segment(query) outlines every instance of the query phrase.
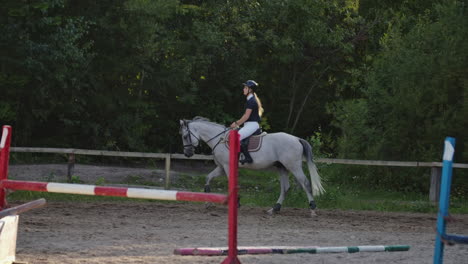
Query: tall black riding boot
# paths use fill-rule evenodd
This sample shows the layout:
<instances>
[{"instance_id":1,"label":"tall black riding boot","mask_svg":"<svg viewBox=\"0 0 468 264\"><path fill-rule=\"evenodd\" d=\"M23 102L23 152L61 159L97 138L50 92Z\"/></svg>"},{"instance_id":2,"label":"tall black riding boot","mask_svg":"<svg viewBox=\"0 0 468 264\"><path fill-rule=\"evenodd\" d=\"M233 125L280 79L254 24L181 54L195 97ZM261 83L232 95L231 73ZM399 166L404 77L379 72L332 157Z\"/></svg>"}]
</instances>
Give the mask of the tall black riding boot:
<instances>
[{"instance_id":1,"label":"tall black riding boot","mask_svg":"<svg viewBox=\"0 0 468 264\"><path fill-rule=\"evenodd\" d=\"M244 159L240 160L241 165L242 164L247 163L252 163L253 161L248 150L248 140L242 140L241 142L240 149L244 157Z\"/></svg>"}]
</instances>

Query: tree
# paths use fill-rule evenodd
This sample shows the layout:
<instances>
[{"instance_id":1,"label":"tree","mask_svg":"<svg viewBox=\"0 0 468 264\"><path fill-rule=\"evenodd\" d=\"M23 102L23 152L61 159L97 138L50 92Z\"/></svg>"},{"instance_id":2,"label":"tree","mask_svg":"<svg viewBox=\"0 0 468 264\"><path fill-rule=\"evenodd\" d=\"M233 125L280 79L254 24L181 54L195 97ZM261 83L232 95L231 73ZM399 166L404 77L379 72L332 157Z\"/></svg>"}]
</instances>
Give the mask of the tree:
<instances>
[{"instance_id":1,"label":"tree","mask_svg":"<svg viewBox=\"0 0 468 264\"><path fill-rule=\"evenodd\" d=\"M340 103L335 110L337 114L337 124L344 133L339 140L340 152L341 157L393 160L408 160L431 161L440 159L443 139L448 135L457 137L461 144L457 145L458 157L465 160L468 156L464 149L464 143L467 139L467 107L468 81L466 71L468 64L467 54L468 50L466 43L468 39L468 21L465 8L458 2L454 1L443 5L436 5L434 9L419 17L416 24L407 33L396 23L381 41L382 52L374 61L372 69L367 80L367 87L363 87L365 98Z\"/></svg>"},{"instance_id":2,"label":"tree","mask_svg":"<svg viewBox=\"0 0 468 264\"><path fill-rule=\"evenodd\" d=\"M14 1L5 1L0 9L0 70L0 88L2 92L0 112L1 118L13 125L15 129L19 144L27 144L37 140L33 136L47 135L51 136L58 131L50 128L46 131L48 126L60 129L59 123L64 124L71 121L73 116L79 116L83 111L83 106L80 102L78 94L81 88L79 84L93 55L90 51L91 42L83 40L90 25L79 16L66 16L61 13L64 6L64 1L56 0L42 0L29 3Z\"/></svg>"}]
</instances>

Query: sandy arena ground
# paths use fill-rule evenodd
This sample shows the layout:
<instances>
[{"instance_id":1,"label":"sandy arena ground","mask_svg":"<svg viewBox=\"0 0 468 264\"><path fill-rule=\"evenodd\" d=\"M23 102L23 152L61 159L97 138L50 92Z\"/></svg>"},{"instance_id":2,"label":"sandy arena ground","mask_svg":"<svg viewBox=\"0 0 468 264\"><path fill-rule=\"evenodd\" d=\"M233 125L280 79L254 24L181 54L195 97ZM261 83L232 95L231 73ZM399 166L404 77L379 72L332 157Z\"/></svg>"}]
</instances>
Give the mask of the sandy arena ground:
<instances>
[{"instance_id":1,"label":"sandy arena ground","mask_svg":"<svg viewBox=\"0 0 468 264\"><path fill-rule=\"evenodd\" d=\"M21 214L17 248L17 261L37 264L92 263L221 263L224 257L173 256L174 248L191 247L227 247L227 207L220 205L208 210L202 203L145 201L137 202L130 200L125 202L49 202L46 207ZM374 253L332 254L307 254L239 256L241 263L405 263L409 264L422 263L432 263L435 236L436 214L390 213L363 211L318 210L318 217L310 218L306 209L283 208L281 215L267 216L264 212L267 208L241 207L239 213L238 239L240 246L335 246L388 245L403 244L412 246L410 251L389 253L385 252ZM468 246L464 245L446 246L443 263L450 264L468 263ZM459 221L448 224L448 231L452 233L468 235L468 215L453 215ZM15 179L26 177L23 168L11 166L10 175L15 175ZM35 175L40 174L35 167Z\"/></svg>"}]
</instances>

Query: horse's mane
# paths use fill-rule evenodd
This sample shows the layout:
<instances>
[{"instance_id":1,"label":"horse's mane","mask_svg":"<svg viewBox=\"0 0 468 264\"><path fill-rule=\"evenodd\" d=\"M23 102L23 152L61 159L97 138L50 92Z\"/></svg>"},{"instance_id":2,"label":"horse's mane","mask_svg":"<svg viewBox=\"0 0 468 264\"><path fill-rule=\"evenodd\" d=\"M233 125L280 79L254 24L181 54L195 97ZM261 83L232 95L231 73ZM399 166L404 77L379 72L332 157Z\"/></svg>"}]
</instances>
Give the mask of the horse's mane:
<instances>
[{"instance_id":1,"label":"horse's mane","mask_svg":"<svg viewBox=\"0 0 468 264\"><path fill-rule=\"evenodd\" d=\"M195 116L192 121L204 121L211 122L208 118L200 116Z\"/></svg>"},{"instance_id":2,"label":"horse's mane","mask_svg":"<svg viewBox=\"0 0 468 264\"><path fill-rule=\"evenodd\" d=\"M205 117L197 116L192 119L192 122L203 122L219 126L225 128L225 126L221 124L220 124L210 121L211 120Z\"/></svg>"}]
</instances>

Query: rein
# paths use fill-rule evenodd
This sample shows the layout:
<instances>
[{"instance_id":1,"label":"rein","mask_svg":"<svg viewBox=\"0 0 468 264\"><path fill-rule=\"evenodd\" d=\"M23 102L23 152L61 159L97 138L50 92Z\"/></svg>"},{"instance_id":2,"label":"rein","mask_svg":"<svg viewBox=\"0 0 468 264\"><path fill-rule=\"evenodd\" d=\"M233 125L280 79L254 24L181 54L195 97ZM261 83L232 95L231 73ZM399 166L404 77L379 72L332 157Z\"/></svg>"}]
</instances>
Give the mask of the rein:
<instances>
[{"instance_id":1,"label":"rein","mask_svg":"<svg viewBox=\"0 0 468 264\"><path fill-rule=\"evenodd\" d=\"M225 130L213 137L207 141L205 142L207 143L214 139L215 138L221 135L222 134L223 134L227 131L231 130L231 128L225 128Z\"/></svg>"},{"instance_id":2,"label":"rein","mask_svg":"<svg viewBox=\"0 0 468 264\"><path fill-rule=\"evenodd\" d=\"M198 137L191 131L189 127L189 123L187 121L186 125L187 131L189 134L189 140L188 138L189 144L185 145L183 145L184 149L186 147L194 147L191 138L191 136L195 137L198 141L201 141L199 137ZM225 128L224 130L208 140L205 142L207 143L223 134L227 133L225 132L231 130L230 126L229 128ZM212 151L213 153L215 149L219 144L222 140L220 139L215 145L212 149Z\"/></svg>"},{"instance_id":3,"label":"rein","mask_svg":"<svg viewBox=\"0 0 468 264\"><path fill-rule=\"evenodd\" d=\"M230 128L225 128L225 130L214 137L212 138L208 141L206 143L224 133L224 135L226 131L233 130ZM212 154L213 153L216 147L221 143L222 139L220 139L215 145L212 150Z\"/></svg>"}]
</instances>

